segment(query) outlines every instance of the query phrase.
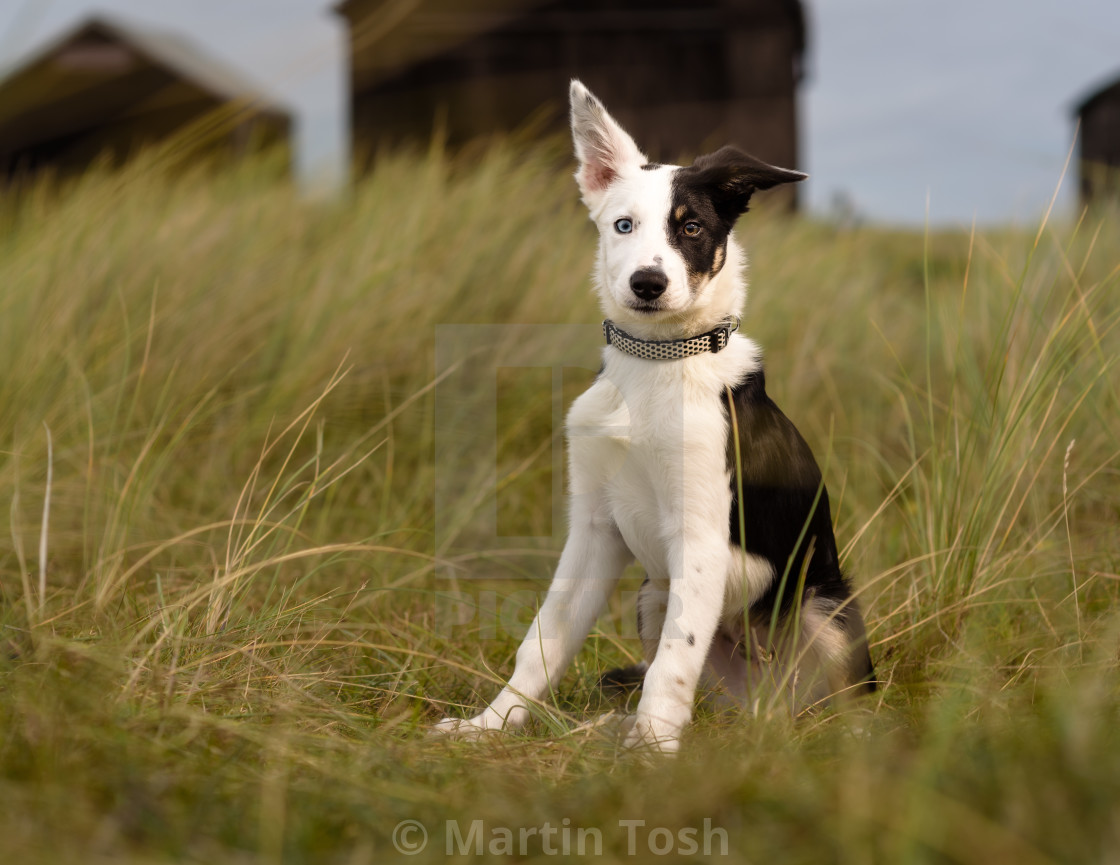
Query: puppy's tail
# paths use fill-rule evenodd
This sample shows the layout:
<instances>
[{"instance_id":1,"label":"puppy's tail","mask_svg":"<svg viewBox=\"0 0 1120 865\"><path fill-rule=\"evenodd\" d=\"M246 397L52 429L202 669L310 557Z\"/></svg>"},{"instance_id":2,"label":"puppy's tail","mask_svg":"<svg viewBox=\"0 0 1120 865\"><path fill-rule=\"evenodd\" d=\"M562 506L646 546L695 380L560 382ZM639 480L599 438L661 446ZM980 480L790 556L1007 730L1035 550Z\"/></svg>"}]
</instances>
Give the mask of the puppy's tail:
<instances>
[{"instance_id":1,"label":"puppy's tail","mask_svg":"<svg viewBox=\"0 0 1120 865\"><path fill-rule=\"evenodd\" d=\"M630 692L641 686L648 668L648 663L643 661L636 664L607 671L601 676L599 681L600 689L605 692Z\"/></svg>"}]
</instances>

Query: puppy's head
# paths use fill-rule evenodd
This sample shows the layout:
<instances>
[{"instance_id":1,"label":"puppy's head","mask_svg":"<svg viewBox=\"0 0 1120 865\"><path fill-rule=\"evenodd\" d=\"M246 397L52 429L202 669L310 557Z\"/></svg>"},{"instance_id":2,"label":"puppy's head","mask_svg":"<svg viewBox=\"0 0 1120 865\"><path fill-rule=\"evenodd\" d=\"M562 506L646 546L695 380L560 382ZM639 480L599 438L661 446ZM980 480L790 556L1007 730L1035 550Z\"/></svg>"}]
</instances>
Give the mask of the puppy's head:
<instances>
[{"instance_id":1,"label":"puppy's head","mask_svg":"<svg viewBox=\"0 0 1120 865\"><path fill-rule=\"evenodd\" d=\"M649 323L706 324L737 312L742 300L739 254L730 233L755 191L804 179L805 174L771 166L730 146L698 159L689 167L650 164L632 139L578 80L571 81L571 126L579 167L575 175L580 191L601 236L596 276L604 312L616 322Z\"/></svg>"}]
</instances>

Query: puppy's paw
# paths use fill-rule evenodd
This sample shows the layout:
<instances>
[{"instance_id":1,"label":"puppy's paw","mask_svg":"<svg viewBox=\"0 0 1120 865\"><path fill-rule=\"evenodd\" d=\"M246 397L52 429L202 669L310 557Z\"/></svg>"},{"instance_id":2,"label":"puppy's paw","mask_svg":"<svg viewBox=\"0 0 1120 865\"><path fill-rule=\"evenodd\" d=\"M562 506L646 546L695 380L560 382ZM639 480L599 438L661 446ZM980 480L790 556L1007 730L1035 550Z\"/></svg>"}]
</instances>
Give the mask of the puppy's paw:
<instances>
[{"instance_id":1,"label":"puppy's paw","mask_svg":"<svg viewBox=\"0 0 1120 865\"><path fill-rule=\"evenodd\" d=\"M501 718L496 718L485 711L469 719L452 718L448 717L433 725L430 729L431 735L446 735L456 739L474 740L487 733L497 733L502 731L504 727Z\"/></svg>"},{"instance_id":2,"label":"puppy's paw","mask_svg":"<svg viewBox=\"0 0 1120 865\"><path fill-rule=\"evenodd\" d=\"M638 712L624 719L621 726L623 736L622 745L624 749L674 755L679 749L679 731L671 726Z\"/></svg>"}]
</instances>

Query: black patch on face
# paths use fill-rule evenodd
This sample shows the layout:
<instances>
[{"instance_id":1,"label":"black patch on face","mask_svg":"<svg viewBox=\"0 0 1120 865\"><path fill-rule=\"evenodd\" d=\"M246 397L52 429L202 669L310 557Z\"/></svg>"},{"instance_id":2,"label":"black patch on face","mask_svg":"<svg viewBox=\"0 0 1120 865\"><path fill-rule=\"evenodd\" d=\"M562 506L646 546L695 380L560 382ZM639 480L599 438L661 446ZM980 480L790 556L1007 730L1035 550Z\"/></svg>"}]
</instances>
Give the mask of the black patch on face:
<instances>
[{"instance_id":1,"label":"black patch on face","mask_svg":"<svg viewBox=\"0 0 1120 865\"><path fill-rule=\"evenodd\" d=\"M671 204L666 227L668 241L681 255L686 267L690 291L695 294L707 280L719 272L726 255L726 245L731 226L719 216L707 186L691 167L678 170L673 176L671 188ZM685 235L685 226L693 222L699 225L700 231L694 236Z\"/></svg>"},{"instance_id":2,"label":"black patch on face","mask_svg":"<svg viewBox=\"0 0 1120 865\"><path fill-rule=\"evenodd\" d=\"M664 166L660 163L646 163L641 166L641 170L648 171L656 170Z\"/></svg>"},{"instance_id":3,"label":"black patch on face","mask_svg":"<svg viewBox=\"0 0 1120 865\"><path fill-rule=\"evenodd\" d=\"M805 175L772 166L734 148L726 147L712 154L699 157L692 165L675 171L671 184L671 204L667 225L668 242L680 252L687 268L690 290L695 294L707 280L719 273L725 261L727 239L739 216L747 211L750 198L756 190L764 190L780 184L804 179ZM700 229L690 236L685 229L693 222Z\"/></svg>"}]
</instances>

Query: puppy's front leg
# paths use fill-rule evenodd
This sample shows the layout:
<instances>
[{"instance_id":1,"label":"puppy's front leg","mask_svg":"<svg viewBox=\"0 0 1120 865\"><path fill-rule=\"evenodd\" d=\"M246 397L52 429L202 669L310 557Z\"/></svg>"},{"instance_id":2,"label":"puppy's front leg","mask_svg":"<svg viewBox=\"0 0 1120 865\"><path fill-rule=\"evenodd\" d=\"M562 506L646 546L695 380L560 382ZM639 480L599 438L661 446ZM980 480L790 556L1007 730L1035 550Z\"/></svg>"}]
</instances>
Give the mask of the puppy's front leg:
<instances>
[{"instance_id":1,"label":"puppy's front leg","mask_svg":"<svg viewBox=\"0 0 1120 865\"><path fill-rule=\"evenodd\" d=\"M529 717L528 705L543 698L551 685L555 685L564 674L605 605L623 570L633 557L623 541L614 523L591 508L581 508L573 502L572 525L554 577L545 600L517 652L515 670L508 684L485 710L469 720L448 718L436 725L435 730L460 735L475 735L484 731L522 726Z\"/></svg>"},{"instance_id":2,"label":"puppy's front leg","mask_svg":"<svg viewBox=\"0 0 1120 865\"><path fill-rule=\"evenodd\" d=\"M655 656L645 676L642 696L624 743L628 748L647 744L665 752L676 752L681 732L691 718L697 685L713 638L722 614L727 576L731 562L729 546L725 537L707 532L691 538L685 538L675 544L670 563L670 585L665 618Z\"/></svg>"}]
</instances>

